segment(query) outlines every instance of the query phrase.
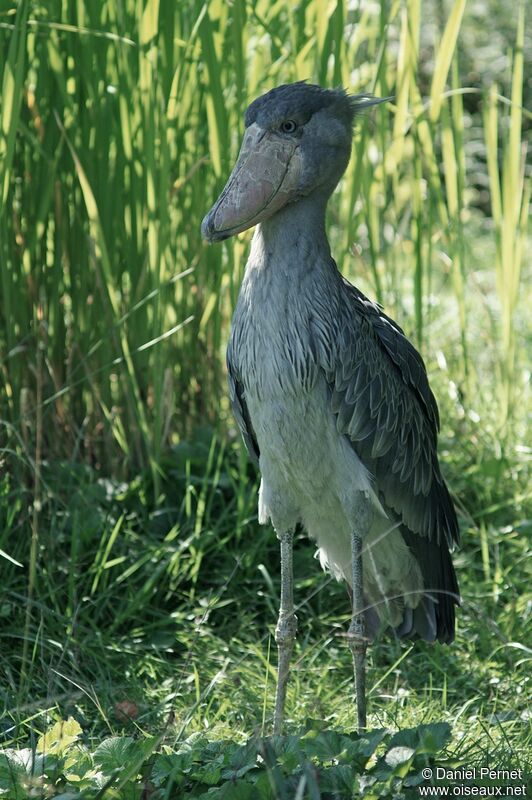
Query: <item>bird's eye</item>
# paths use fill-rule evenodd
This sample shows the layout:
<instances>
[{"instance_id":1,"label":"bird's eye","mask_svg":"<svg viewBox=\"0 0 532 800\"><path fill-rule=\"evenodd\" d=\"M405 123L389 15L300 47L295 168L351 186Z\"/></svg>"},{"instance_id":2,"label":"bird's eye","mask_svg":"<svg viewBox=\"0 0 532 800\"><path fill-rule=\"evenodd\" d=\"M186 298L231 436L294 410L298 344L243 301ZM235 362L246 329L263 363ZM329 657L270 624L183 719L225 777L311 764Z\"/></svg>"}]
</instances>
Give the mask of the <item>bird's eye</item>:
<instances>
[{"instance_id":1,"label":"bird's eye","mask_svg":"<svg viewBox=\"0 0 532 800\"><path fill-rule=\"evenodd\" d=\"M295 121L291 120L285 120L281 125L281 132L289 134L294 133L297 127L297 125Z\"/></svg>"}]
</instances>

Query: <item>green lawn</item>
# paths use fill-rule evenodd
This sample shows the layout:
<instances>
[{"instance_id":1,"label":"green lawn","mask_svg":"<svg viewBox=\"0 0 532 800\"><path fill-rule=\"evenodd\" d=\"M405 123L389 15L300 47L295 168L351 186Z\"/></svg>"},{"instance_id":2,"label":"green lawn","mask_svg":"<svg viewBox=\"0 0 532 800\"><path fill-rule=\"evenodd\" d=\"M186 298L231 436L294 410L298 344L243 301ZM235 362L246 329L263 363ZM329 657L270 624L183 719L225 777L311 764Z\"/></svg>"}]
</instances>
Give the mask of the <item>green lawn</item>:
<instances>
[{"instance_id":1,"label":"green lawn","mask_svg":"<svg viewBox=\"0 0 532 800\"><path fill-rule=\"evenodd\" d=\"M110 736L133 737L140 750L134 754L139 762L120 797L135 796L133 779L159 768L150 751L180 753L188 739L197 766L179 791L208 791L201 776L222 758L251 757L249 751L233 753L231 747L270 733L275 683L276 654L273 638L279 591L278 548L274 533L256 524L256 479L237 442L231 444L206 429L165 455L161 492L155 504L150 474L126 484L98 477L91 469L66 463L44 467L45 509L41 518L37 590L29 632L28 664L21 665L25 580L22 569L8 563L3 571L9 589L1 605L3 646L0 664L4 677L3 745L10 748L35 747L37 734L70 717L81 725L83 745L99 764L97 747ZM530 618L529 568L530 520L526 518L526 448L497 454L497 440L482 419L457 421L459 436L450 437L453 407L458 420L460 405L446 396L444 375L436 372L434 384L446 413L442 444L444 468L459 506L463 542L455 557L464 602L458 614L457 638L453 646L410 645L383 638L371 648L368 676L370 730L402 730L435 723L449 723L451 738L434 748L438 764L527 770L530 760ZM295 565L299 631L287 704L287 733L300 734L308 725L313 737L323 725L335 732L356 730L351 659L345 640L350 608L345 588L320 571L312 545L303 534L296 541ZM4 531L10 524L12 543L29 511L22 491L3 479ZM287 788L306 760L327 770L304 736L296 759L271 761L269 775L280 769ZM413 792L398 774L378 781L379 792ZM424 746L405 772L407 783L431 757ZM321 745L340 758L342 749L331 732ZM190 796L165 794L169 779L162 779L154 797ZM22 559L25 545L22 539L11 554ZM217 756L206 742L225 741ZM377 768L369 750L366 777ZM106 762L109 778L120 757ZM251 769L243 785L257 776Z\"/></svg>"}]
</instances>

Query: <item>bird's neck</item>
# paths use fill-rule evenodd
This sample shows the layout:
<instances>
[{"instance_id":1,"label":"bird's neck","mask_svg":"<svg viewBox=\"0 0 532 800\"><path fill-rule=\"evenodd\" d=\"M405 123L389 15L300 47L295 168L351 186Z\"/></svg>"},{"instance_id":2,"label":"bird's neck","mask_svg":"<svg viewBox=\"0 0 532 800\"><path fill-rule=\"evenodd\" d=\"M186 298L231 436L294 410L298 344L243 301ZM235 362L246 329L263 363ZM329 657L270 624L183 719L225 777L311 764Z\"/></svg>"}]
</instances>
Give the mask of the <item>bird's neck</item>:
<instances>
[{"instance_id":1,"label":"bird's neck","mask_svg":"<svg viewBox=\"0 0 532 800\"><path fill-rule=\"evenodd\" d=\"M324 195L312 195L287 205L271 217L258 225L253 238L249 262L249 267L260 272L276 273L268 275L269 280L289 278L296 281L299 274L312 272L317 266L330 264L331 258L330 248L325 229L325 214L328 197Z\"/></svg>"}]
</instances>

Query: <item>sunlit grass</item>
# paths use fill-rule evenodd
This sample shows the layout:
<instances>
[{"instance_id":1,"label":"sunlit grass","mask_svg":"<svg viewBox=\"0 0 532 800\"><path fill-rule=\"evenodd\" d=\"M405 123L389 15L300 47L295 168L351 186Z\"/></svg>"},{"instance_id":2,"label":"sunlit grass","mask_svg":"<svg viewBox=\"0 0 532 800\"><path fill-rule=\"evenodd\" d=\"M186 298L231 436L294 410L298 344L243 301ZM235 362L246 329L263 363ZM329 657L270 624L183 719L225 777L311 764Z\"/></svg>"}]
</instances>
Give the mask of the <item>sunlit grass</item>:
<instances>
[{"instance_id":1,"label":"sunlit grass","mask_svg":"<svg viewBox=\"0 0 532 800\"><path fill-rule=\"evenodd\" d=\"M395 98L359 121L351 166L330 207L331 236L338 264L413 333L425 355L430 352L427 331L437 314L430 297L443 291L454 299L462 359L454 366L470 401L479 388L476 366L467 349L476 310L469 261L470 222L478 197L472 182L469 132L464 126L464 93L481 90L462 81L457 53L464 2L454 2L440 37L432 42L433 71L425 95L426 69L419 52L424 16L419 0L354 10L307 0L292 14L285 4L268 2L146 3L140 16L135 3L114 4L32 3L24 0L1 18L2 73L0 282L3 300L0 322L2 418L19 427L23 418L32 447L37 348L43 349L44 450L62 457L73 453L113 471L149 466L156 481L163 447L202 418L218 419L224 383L221 354L244 265L249 233L214 249L200 241L199 222L227 175L238 150L244 106L262 91L282 82L304 78ZM520 411L511 397L523 356L513 331L525 244L530 179L525 172L522 99L524 4L517 22L512 74L500 76L509 96L503 99L495 84L482 100L485 112L478 147L486 147L483 166L495 226L484 234L495 246L495 263L484 268L497 276L494 298L500 319L489 342L489 355L498 375L501 429ZM49 420L61 435L51 437Z\"/></svg>"},{"instance_id":2,"label":"sunlit grass","mask_svg":"<svg viewBox=\"0 0 532 800\"><path fill-rule=\"evenodd\" d=\"M273 636L279 592L278 545L271 530L258 528L255 517L255 486L240 473L237 450L225 451L206 437L167 460L165 466L174 479L163 486L165 501L155 509L151 481L121 486L104 481L88 491L88 472L70 470L43 475L48 488L46 527L53 527L53 538L47 537L48 558L43 561L29 635L31 660L26 669L24 689L19 692L19 623L25 612L19 605L21 572L14 564L5 572L10 590L2 602L2 668L5 688L2 721L6 745L25 742L30 730L44 730L51 721L74 714L92 740L129 730L116 707L125 700L136 705L135 725L147 733L158 733L171 712L176 717L167 735L180 739L196 731L243 740L249 732L267 733L271 724L276 657ZM524 487L524 475L517 476L515 486L503 470L497 490L512 501L513 509L471 508L482 523L461 514L464 543L456 558L463 600L455 643L451 647L407 646L383 638L371 648L368 679L371 728L403 728L434 721L448 721L452 725L455 756L466 763L480 764L496 754L502 765L526 766L530 732L526 704L530 655L526 633L527 599L526 561L530 530L519 495ZM299 537L295 552L296 598L300 627L287 703L288 730L297 730L308 717L327 720L333 728L352 730L356 722L352 696L352 666L345 639L350 607L345 588L320 571L307 538ZM463 480L488 484L497 480L487 465L483 475L472 472ZM238 485L244 494L238 506Z\"/></svg>"}]
</instances>

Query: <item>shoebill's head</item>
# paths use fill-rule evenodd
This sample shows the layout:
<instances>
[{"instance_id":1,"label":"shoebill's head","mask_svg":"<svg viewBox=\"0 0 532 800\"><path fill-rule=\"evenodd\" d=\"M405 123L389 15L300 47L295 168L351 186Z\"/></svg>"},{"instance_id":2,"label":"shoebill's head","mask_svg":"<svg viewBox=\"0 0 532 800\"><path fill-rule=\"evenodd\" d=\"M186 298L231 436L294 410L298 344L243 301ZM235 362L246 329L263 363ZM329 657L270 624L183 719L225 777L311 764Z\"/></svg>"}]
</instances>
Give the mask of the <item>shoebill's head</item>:
<instances>
[{"instance_id":1,"label":"shoebill's head","mask_svg":"<svg viewBox=\"0 0 532 800\"><path fill-rule=\"evenodd\" d=\"M276 87L250 104L245 115L245 132L238 160L220 196L202 222L202 235L210 242L220 241L249 228L270 217L286 205L315 192L329 196L332 192L346 168L350 158L353 124L356 113L366 107L384 101L363 95L351 96L341 89L331 90L301 82Z\"/></svg>"}]
</instances>

